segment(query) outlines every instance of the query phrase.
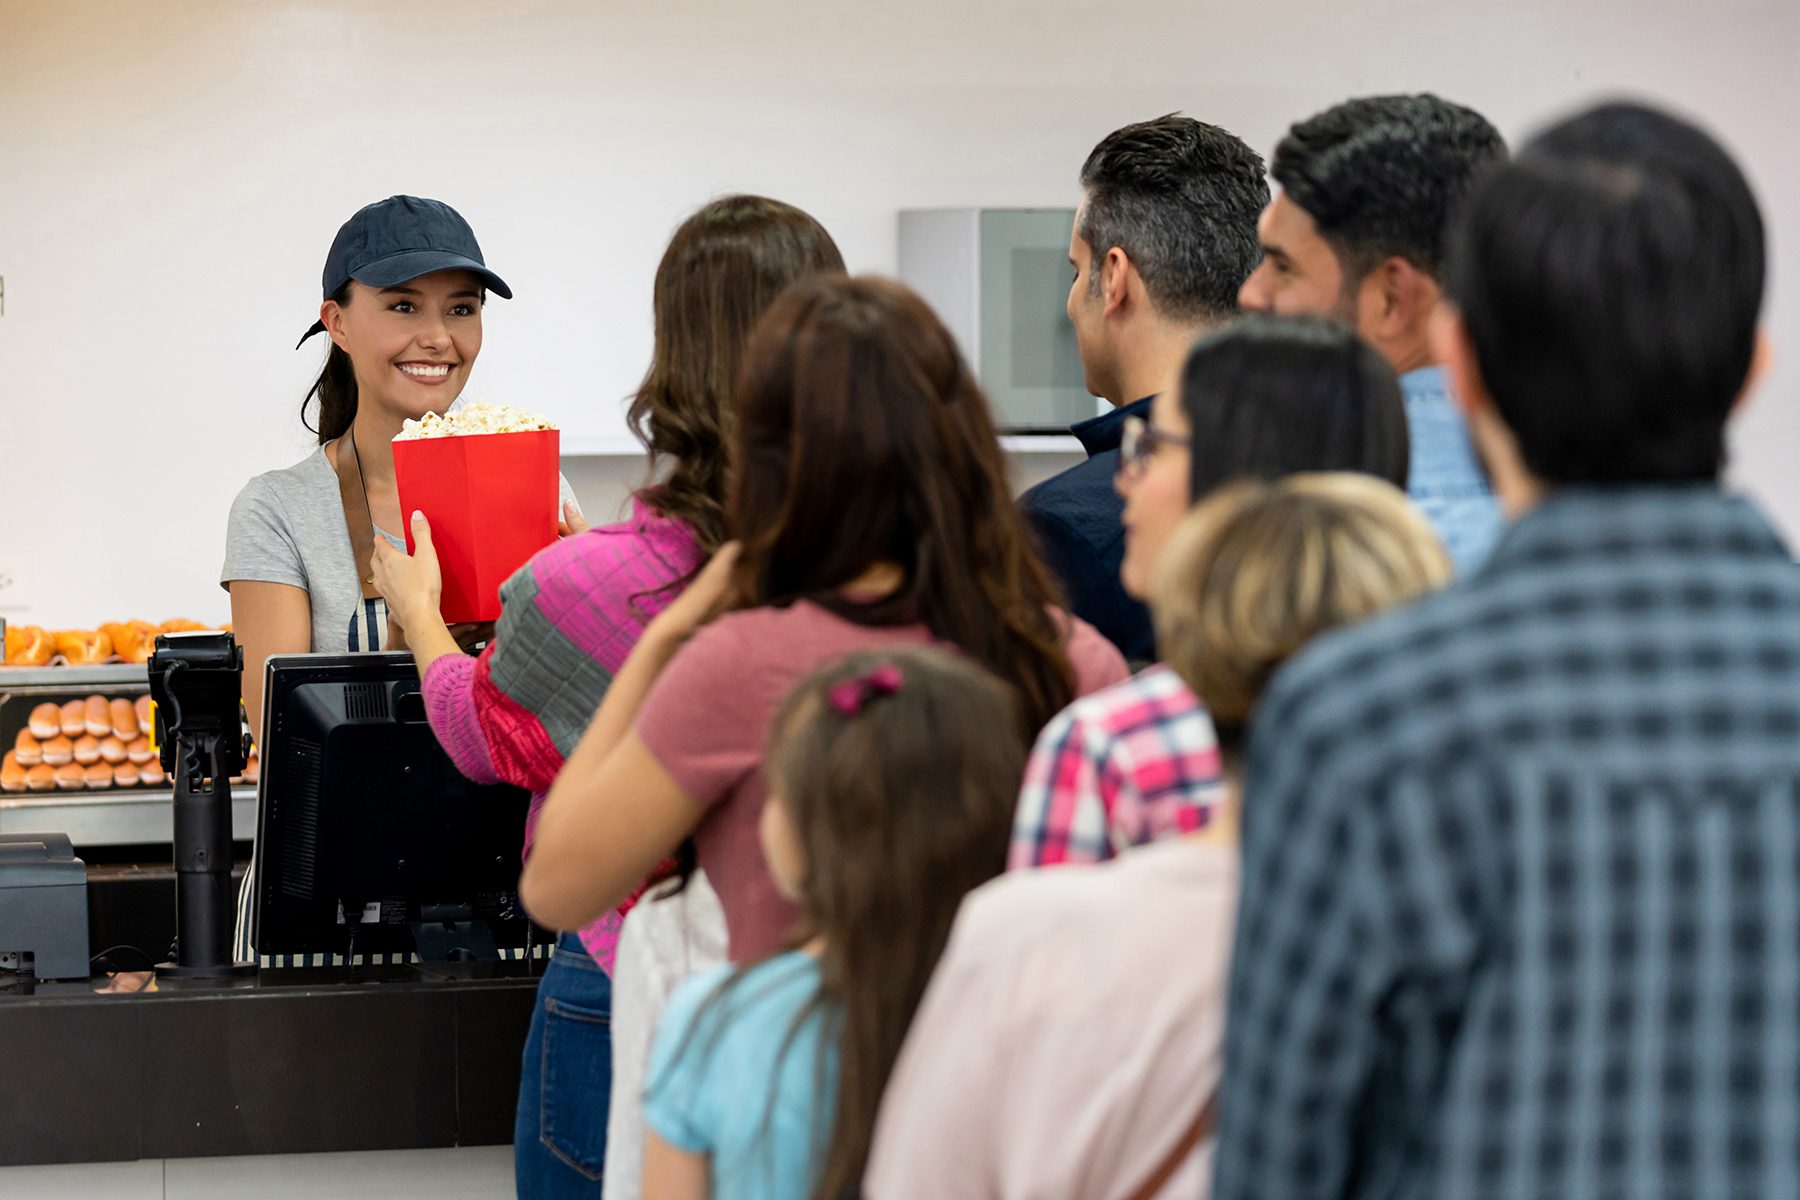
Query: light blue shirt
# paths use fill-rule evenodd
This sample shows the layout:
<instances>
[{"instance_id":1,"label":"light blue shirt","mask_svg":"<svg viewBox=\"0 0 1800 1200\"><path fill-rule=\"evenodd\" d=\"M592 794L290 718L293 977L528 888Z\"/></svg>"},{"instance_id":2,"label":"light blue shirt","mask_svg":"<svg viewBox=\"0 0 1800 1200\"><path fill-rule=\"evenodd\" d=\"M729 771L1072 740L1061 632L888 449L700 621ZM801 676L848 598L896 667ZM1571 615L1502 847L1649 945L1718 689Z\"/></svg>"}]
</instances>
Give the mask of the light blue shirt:
<instances>
[{"instance_id":1,"label":"light blue shirt","mask_svg":"<svg viewBox=\"0 0 1800 1200\"><path fill-rule=\"evenodd\" d=\"M1504 524L1498 503L1477 460L1464 420L1449 392L1445 369L1433 365L1400 375L1410 437L1409 494L1442 539L1459 575L1466 575L1486 562Z\"/></svg>"},{"instance_id":2,"label":"light blue shirt","mask_svg":"<svg viewBox=\"0 0 1800 1200\"><path fill-rule=\"evenodd\" d=\"M829 1140L838 1069L836 1045L824 1041L821 1015L810 1012L796 1029L796 1021L818 992L821 977L815 958L800 952L785 952L732 978L733 968L719 967L686 980L673 993L655 1038L646 1087L644 1116L648 1127L673 1148L711 1157L711 1200L808 1200Z\"/></svg>"}]
</instances>

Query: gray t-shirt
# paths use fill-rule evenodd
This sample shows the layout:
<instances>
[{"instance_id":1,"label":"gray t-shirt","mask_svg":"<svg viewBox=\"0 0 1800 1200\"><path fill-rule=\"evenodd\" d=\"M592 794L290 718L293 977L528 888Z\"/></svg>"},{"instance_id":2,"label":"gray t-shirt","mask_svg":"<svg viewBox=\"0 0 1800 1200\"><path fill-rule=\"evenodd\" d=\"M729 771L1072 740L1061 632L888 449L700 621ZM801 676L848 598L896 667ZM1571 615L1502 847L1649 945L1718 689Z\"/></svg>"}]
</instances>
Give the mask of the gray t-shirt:
<instances>
[{"instance_id":1,"label":"gray t-shirt","mask_svg":"<svg viewBox=\"0 0 1800 1200\"><path fill-rule=\"evenodd\" d=\"M297 465L251 478L235 499L228 519L225 560L219 577L222 587L238 580L283 583L302 588L310 596L313 652L378 649L385 629L385 605L378 600L363 601L336 474L322 446ZM575 499L567 480L559 475L561 499ZM374 531L402 550L405 541L378 528Z\"/></svg>"}]
</instances>

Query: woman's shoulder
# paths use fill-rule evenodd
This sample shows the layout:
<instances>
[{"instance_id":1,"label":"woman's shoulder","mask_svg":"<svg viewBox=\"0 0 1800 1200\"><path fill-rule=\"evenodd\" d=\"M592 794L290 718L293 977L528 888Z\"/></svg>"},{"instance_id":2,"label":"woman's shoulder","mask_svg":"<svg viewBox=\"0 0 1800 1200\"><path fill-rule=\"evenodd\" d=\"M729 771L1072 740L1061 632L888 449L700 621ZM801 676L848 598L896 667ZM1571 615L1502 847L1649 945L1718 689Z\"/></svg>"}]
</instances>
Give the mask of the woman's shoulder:
<instances>
[{"instance_id":1,"label":"woman's shoulder","mask_svg":"<svg viewBox=\"0 0 1800 1200\"><path fill-rule=\"evenodd\" d=\"M1053 614L1065 637L1065 649L1075 673L1078 695L1085 695L1130 679L1130 670L1123 655L1113 643L1082 618L1055 608Z\"/></svg>"},{"instance_id":2,"label":"woman's shoulder","mask_svg":"<svg viewBox=\"0 0 1800 1200\"><path fill-rule=\"evenodd\" d=\"M1205 723L1210 735L1210 721L1201 702L1180 676L1165 664L1154 664L1137 674L1077 698L1057 717L1056 726L1076 726L1083 730L1109 737L1125 735L1147 726L1165 726L1176 721L1196 719Z\"/></svg>"},{"instance_id":3,"label":"woman's shoulder","mask_svg":"<svg viewBox=\"0 0 1800 1200\"><path fill-rule=\"evenodd\" d=\"M319 447L301 461L288 467L263 472L251 477L240 489L234 503L234 509L306 500L327 489L336 497L336 477L323 448Z\"/></svg>"},{"instance_id":4,"label":"woman's shoulder","mask_svg":"<svg viewBox=\"0 0 1800 1200\"><path fill-rule=\"evenodd\" d=\"M688 577L705 559L693 530L680 520L659 515L639 503L628 519L595 527L553 543L535 555L531 566L540 588L563 583L584 590L621 588L632 594L653 592Z\"/></svg>"},{"instance_id":5,"label":"woman's shoulder","mask_svg":"<svg viewBox=\"0 0 1800 1200\"><path fill-rule=\"evenodd\" d=\"M1103 958L1119 960L1133 956L1133 949L1120 943L1142 941L1131 933L1152 913L1151 926L1188 919L1173 915L1186 912L1196 924L1228 918L1238 883L1235 858L1229 847L1217 848L1179 838L1133 849L1105 863L1010 871L970 893L961 907L944 961L946 975L959 972L1004 979L1041 971L1083 973ZM1161 953L1146 942L1145 953Z\"/></svg>"}]
</instances>

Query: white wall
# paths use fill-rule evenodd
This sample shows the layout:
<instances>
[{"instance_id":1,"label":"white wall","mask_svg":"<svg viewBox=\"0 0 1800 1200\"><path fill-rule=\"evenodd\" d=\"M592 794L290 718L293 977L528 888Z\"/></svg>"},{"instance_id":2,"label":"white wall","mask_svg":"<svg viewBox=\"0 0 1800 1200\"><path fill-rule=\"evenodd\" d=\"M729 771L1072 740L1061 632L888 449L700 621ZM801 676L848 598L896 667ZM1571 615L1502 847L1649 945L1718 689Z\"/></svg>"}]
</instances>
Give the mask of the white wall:
<instances>
[{"instance_id":1,"label":"white wall","mask_svg":"<svg viewBox=\"0 0 1800 1200\"><path fill-rule=\"evenodd\" d=\"M1227 6L1180 0L919 0L879 6L815 0L754 4L684 0L629 6L580 0L436 1L0 0L0 521L0 615L63 626L122 616L223 618L226 600L214 584L229 500L249 474L293 462L308 449L296 410L323 349L289 349L316 309L319 266L336 226L360 204L400 190L445 198L464 211L519 299L489 305L486 347L470 393L553 413L572 435L617 434L622 403L648 357L650 280L665 237L686 211L724 190L762 190L809 208L833 230L854 269L892 269L897 208L949 204L1069 204L1084 152L1113 126L1176 108L1230 126L1266 153L1288 122L1352 93L1431 88L1482 108L1512 136L1581 100L1622 89L1665 97L1710 120L1750 163L1778 237L1772 320L1781 343L1800 348L1793 227L1800 218L1800 166L1787 129L1800 102L1791 53L1800 42L1800 6L1789 0L1586 0L1582 4L1472 0L1271 0ZM1742 480L1800 530L1800 477L1788 468L1800 416L1788 399L1800 372L1784 365L1744 421L1737 444ZM588 463L570 471L595 507L622 494L623 467Z\"/></svg>"}]
</instances>

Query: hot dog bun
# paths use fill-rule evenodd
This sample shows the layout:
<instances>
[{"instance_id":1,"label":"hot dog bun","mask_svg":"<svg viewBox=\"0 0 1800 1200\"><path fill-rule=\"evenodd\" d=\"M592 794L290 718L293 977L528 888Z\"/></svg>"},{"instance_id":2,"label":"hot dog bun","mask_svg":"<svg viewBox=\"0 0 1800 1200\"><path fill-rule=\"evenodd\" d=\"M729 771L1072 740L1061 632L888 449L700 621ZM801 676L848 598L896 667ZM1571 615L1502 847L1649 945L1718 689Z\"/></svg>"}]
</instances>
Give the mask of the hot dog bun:
<instances>
[{"instance_id":1,"label":"hot dog bun","mask_svg":"<svg viewBox=\"0 0 1800 1200\"><path fill-rule=\"evenodd\" d=\"M91 790L98 790L112 787L114 774L111 765L104 763L99 763L85 768L84 780L85 786Z\"/></svg>"},{"instance_id":2,"label":"hot dog bun","mask_svg":"<svg viewBox=\"0 0 1800 1200\"><path fill-rule=\"evenodd\" d=\"M143 785L151 787L160 787L166 785L167 777L158 760L153 758L140 766L140 781Z\"/></svg>"},{"instance_id":3,"label":"hot dog bun","mask_svg":"<svg viewBox=\"0 0 1800 1200\"><path fill-rule=\"evenodd\" d=\"M29 731L36 737L40 739L52 737L61 733L61 711L59 706L53 703L46 702L38 704L32 711L29 718Z\"/></svg>"},{"instance_id":4,"label":"hot dog bun","mask_svg":"<svg viewBox=\"0 0 1800 1200\"><path fill-rule=\"evenodd\" d=\"M140 735L127 744L126 748L129 761L137 764L147 763L156 757L156 752L151 749L148 737Z\"/></svg>"},{"instance_id":5,"label":"hot dog bun","mask_svg":"<svg viewBox=\"0 0 1800 1200\"><path fill-rule=\"evenodd\" d=\"M118 763L113 766L113 780L116 787L132 787L138 785L140 778L140 772L138 766L128 761Z\"/></svg>"},{"instance_id":6,"label":"hot dog bun","mask_svg":"<svg viewBox=\"0 0 1800 1200\"><path fill-rule=\"evenodd\" d=\"M28 767L42 763L42 748L39 739L28 729L23 729L18 732L13 753L22 766Z\"/></svg>"},{"instance_id":7,"label":"hot dog bun","mask_svg":"<svg viewBox=\"0 0 1800 1200\"><path fill-rule=\"evenodd\" d=\"M22 792L27 789L27 774L26 767L20 763L15 752L7 751L0 759L0 791L11 793Z\"/></svg>"},{"instance_id":8,"label":"hot dog bun","mask_svg":"<svg viewBox=\"0 0 1800 1200\"><path fill-rule=\"evenodd\" d=\"M73 763L73 743L67 736L60 734L41 743L42 762L53 767Z\"/></svg>"},{"instance_id":9,"label":"hot dog bun","mask_svg":"<svg viewBox=\"0 0 1800 1200\"><path fill-rule=\"evenodd\" d=\"M87 698L85 705L86 732L96 737L104 737L112 734L111 708L105 697L94 695Z\"/></svg>"},{"instance_id":10,"label":"hot dog bun","mask_svg":"<svg viewBox=\"0 0 1800 1200\"><path fill-rule=\"evenodd\" d=\"M134 711L143 733L147 735L152 732L151 700L148 694L137 696L134 702Z\"/></svg>"},{"instance_id":11,"label":"hot dog bun","mask_svg":"<svg viewBox=\"0 0 1800 1200\"><path fill-rule=\"evenodd\" d=\"M56 768L54 779L56 788L69 791L86 789L86 768L74 763L70 763Z\"/></svg>"},{"instance_id":12,"label":"hot dog bun","mask_svg":"<svg viewBox=\"0 0 1800 1200\"><path fill-rule=\"evenodd\" d=\"M131 701L121 698L116 698L110 701L110 721L112 734L124 742L128 743L137 737L141 731L134 707Z\"/></svg>"},{"instance_id":13,"label":"hot dog bun","mask_svg":"<svg viewBox=\"0 0 1800 1200\"><path fill-rule=\"evenodd\" d=\"M28 769L26 777L27 789L33 792L47 792L55 789L56 785L55 779L57 768L46 764L39 764Z\"/></svg>"},{"instance_id":14,"label":"hot dog bun","mask_svg":"<svg viewBox=\"0 0 1800 1200\"><path fill-rule=\"evenodd\" d=\"M78 737L86 732L86 703L81 700L72 700L62 705L60 711L60 733L70 738Z\"/></svg>"},{"instance_id":15,"label":"hot dog bun","mask_svg":"<svg viewBox=\"0 0 1800 1200\"><path fill-rule=\"evenodd\" d=\"M101 757L100 741L92 735L84 734L73 742L72 752L75 763L86 766L98 762Z\"/></svg>"},{"instance_id":16,"label":"hot dog bun","mask_svg":"<svg viewBox=\"0 0 1800 1200\"><path fill-rule=\"evenodd\" d=\"M122 739L109 735L99 740L99 754L101 759L108 764L118 764L126 761L128 757L126 746Z\"/></svg>"}]
</instances>

